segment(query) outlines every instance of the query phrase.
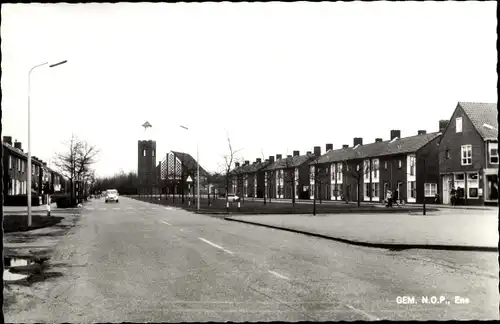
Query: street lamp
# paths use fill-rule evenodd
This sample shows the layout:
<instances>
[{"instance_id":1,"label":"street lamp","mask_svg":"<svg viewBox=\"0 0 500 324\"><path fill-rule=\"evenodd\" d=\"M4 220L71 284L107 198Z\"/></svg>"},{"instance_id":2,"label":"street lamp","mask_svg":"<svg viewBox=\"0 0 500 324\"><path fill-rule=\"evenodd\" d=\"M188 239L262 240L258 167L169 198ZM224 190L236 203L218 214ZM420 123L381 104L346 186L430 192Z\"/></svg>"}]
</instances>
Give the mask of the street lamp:
<instances>
[{"instance_id":1,"label":"street lamp","mask_svg":"<svg viewBox=\"0 0 500 324\"><path fill-rule=\"evenodd\" d=\"M31 206L32 208L31 193L32 186L31 181L31 161L32 163L31 156L31 112L30 108L31 86L31 74L33 70L37 68L48 64L48 62L44 62L46 63L39 64L31 68L29 72L28 79L28 140L27 177L27 195L28 217L28 227L31 227L32 223ZM48 66L51 68L61 65L67 62L66 60L59 62Z\"/></svg>"},{"instance_id":2,"label":"street lamp","mask_svg":"<svg viewBox=\"0 0 500 324\"><path fill-rule=\"evenodd\" d=\"M196 156L197 164L197 210L201 209L200 208L200 175L199 156L199 144L197 141L197 158ZM181 125L179 126L184 129L189 131L189 128L185 126Z\"/></svg>"}]
</instances>

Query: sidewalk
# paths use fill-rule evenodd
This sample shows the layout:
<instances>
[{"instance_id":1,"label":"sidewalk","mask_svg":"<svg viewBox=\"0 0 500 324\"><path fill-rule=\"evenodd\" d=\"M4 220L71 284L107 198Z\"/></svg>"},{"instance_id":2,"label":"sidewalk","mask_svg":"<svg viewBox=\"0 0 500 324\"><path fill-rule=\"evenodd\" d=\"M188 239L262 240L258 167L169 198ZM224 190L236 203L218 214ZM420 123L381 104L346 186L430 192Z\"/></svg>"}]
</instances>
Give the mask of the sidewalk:
<instances>
[{"instance_id":1,"label":"sidewalk","mask_svg":"<svg viewBox=\"0 0 500 324\"><path fill-rule=\"evenodd\" d=\"M489 211L491 210L498 211L499 206L467 206L453 206L446 204L426 204L426 207L431 208L439 208L451 209L480 210L485 210ZM377 202L361 201L360 204L363 205L372 205L378 207L386 207L382 202ZM343 204L347 205L345 201L322 200L321 204ZM408 204L402 205L402 208L406 207L409 208L423 208L423 204L406 203ZM272 198L271 201L273 203L290 203L293 201L290 199L278 199ZM303 204L313 204L313 200L301 199L296 199L296 203ZM251 199L257 201L263 201L263 198L244 198L249 200ZM348 205L357 205L357 201L349 201ZM316 204L320 204L320 200L316 200ZM395 204L393 208L398 208Z\"/></svg>"},{"instance_id":2,"label":"sidewalk","mask_svg":"<svg viewBox=\"0 0 500 324\"><path fill-rule=\"evenodd\" d=\"M458 250L498 251L498 212L471 212L458 213L442 212L434 212L424 216L420 214L365 214L309 215L254 215L225 217L226 220L235 221L276 228L333 239L347 243L372 247L401 249L412 248Z\"/></svg>"},{"instance_id":3,"label":"sidewalk","mask_svg":"<svg viewBox=\"0 0 500 324\"><path fill-rule=\"evenodd\" d=\"M3 210L4 214L12 214L23 213L27 213L27 206L3 206ZM36 206L32 206L32 212L38 212L36 213L42 212L46 213L47 209L47 205L43 204L44 205ZM57 204L55 203L50 203L51 211L53 211L57 209Z\"/></svg>"}]
</instances>

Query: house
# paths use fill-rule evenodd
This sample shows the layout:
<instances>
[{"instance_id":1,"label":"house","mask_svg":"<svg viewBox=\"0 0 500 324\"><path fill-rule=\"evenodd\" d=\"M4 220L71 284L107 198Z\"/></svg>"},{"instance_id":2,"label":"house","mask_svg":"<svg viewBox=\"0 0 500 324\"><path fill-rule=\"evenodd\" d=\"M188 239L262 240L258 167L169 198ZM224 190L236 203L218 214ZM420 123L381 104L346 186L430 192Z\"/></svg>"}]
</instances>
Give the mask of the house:
<instances>
[{"instance_id":1,"label":"house","mask_svg":"<svg viewBox=\"0 0 500 324\"><path fill-rule=\"evenodd\" d=\"M161 162L161 172L160 186L165 189L161 190L167 194L188 194L190 189L192 193L196 185L197 179L197 172L198 162L190 155L182 152L170 151ZM208 188L207 184L208 172L200 166L200 194L203 195L208 193ZM189 178L193 181L190 183L187 181Z\"/></svg>"},{"instance_id":2,"label":"house","mask_svg":"<svg viewBox=\"0 0 500 324\"><path fill-rule=\"evenodd\" d=\"M437 157L440 132L428 133L423 130L418 131L417 135L401 138L400 130L391 130L390 139L385 141L381 138L377 138L374 143L363 145L363 138L355 137L352 148L345 144L341 149L332 150L329 144L327 153L314 160L310 163L311 197L329 200L349 200L356 201L360 195L360 201L382 202L385 198L388 190L399 190L399 199L409 203L433 202L438 191L439 174Z\"/></svg>"},{"instance_id":3,"label":"house","mask_svg":"<svg viewBox=\"0 0 500 324\"><path fill-rule=\"evenodd\" d=\"M308 190L309 182L309 166L308 164L312 157L309 151L306 155L300 155L300 151L293 151L293 155L288 155L287 157L283 158L281 154L277 154L275 162L273 156L269 156L270 164L261 170L264 172L264 184L267 197L273 198L288 199L296 198L294 199L301 199L305 196L304 192Z\"/></svg>"},{"instance_id":4,"label":"house","mask_svg":"<svg viewBox=\"0 0 500 324\"><path fill-rule=\"evenodd\" d=\"M261 158L257 158L251 165L249 161L245 161L241 166L239 162L235 162L235 168L230 173L230 188L229 192L235 194L240 193L244 198L248 197L259 198L264 198L265 182L264 173L261 169L265 168L269 163L268 159L263 162Z\"/></svg>"},{"instance_id":5,"label":"house","mask_svg":"<svg viewBox=\"0 0 500 324\"><path fill-rule=\"evenodd\" d=\"M450 195L452 188L459 189L459 195L464 198L458 202L468 205L480 205L491 204L498 205L498 165L499 161L498 148L498 112L496 103L485 103L459 102L444 130L439 145L439 155L441 186L440 191L443 203L450 204Z\"/></svg>"},{"instance_id":6,"label":"house","mask_svg":"<svg viewBox=\"0 0 500 324\"><path fill-rule=\"evenodd\" d=\"M4 152L3 156L4 174L3 178L4 186L4 196L19 195L27 194L27 154L23 151L21 142L15 141L13 146L12 143L12 137L4 135L2 143ZM41 194L42 188L43 168L42 170L43 162L32 156L32 192L39 194Z\"/></svg>"}]
</instances>

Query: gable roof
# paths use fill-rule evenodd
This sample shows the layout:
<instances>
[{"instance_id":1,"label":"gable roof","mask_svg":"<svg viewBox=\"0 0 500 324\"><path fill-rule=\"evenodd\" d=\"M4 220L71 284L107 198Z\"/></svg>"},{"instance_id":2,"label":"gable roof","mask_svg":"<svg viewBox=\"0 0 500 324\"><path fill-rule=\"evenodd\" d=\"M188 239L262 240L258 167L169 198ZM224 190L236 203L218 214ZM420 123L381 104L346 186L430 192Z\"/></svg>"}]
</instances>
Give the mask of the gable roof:
<instances>
[{"instance_id":1,"label":"gable roof","mask_svg":"<svg viewBox=\"0 0 500 324\"><path fill-rule=\"evenodd\" d=\"M343 149L332 150L322 156L316 161L311 162L310 164L319 164L337 162L349 160L377 157L400 154L411 153L415 152L442 134L436 132L422 135L417 135L398 139L393 142L388 140L387 141L377 142L360 146L356 148L351 147Z\"/></svg>"},{"instance_id":2,"label":"gable roof","mask_svg":"<svg viewBox=\"0 0 500 324\"><path fill-rule=\"evenodd\" d=\"M265 162L254 163L256 164L240 165L240 166L233 169L230 173L231 174L248 174L256 172L269 165L269 162Z\"/></svg>"},{"instance_id":3,"label":"gable roof","mask_svg":"<svg viewBox=\"0 0 500 324\"><path fill-rule=\"evenodd\" d=\"M3 142L2 143L3 147L7 150L15 155L24 159L27 161L27 153L19 149L14 147L7 143ZM39 160L39 159L33 156L30 158L32 159L32 163L38 166L43 166L43 162Z\"/></svg>"},{"instance_id":4,"label":"gable roof","mask_svg":"<svg viewBox=\"0 0 500 324\"><path fill-rule=\"evenodd\" d=\"M173 151L171 151L181 162L189 171L196 171L198 165L196 161L190 154L181 152ZM202 176L206 176L209 174L200 165L200 175Z\"/></svg>"},{"instance_id":5,"label":"gable roof","mask_svg":"<svg viewBox=\"0 0 500 324\"><path fill-rule=\"evenodd\" d=\"M492 139L498 139L498 122L497 115L498 117L497 103L485 103L463 102L459 102L458 105L463 110L479 133L483 140ZM485 126L485 124L490 126L492 127Z\"/></svg>"},{"instance_id":6,"label":"gable roof","mask_svg":"<svg viewBox=\"0 0 500 324\"><path fill-rule=\"evenodd\" d=\"M300 166L305 163L310 161L312 159L313 155L302 155L300 156L295 156L283 158L276 161L267 166L264 170L265 171L279 170L282 169L295 168Z\"/></svg>"}]
</instances>

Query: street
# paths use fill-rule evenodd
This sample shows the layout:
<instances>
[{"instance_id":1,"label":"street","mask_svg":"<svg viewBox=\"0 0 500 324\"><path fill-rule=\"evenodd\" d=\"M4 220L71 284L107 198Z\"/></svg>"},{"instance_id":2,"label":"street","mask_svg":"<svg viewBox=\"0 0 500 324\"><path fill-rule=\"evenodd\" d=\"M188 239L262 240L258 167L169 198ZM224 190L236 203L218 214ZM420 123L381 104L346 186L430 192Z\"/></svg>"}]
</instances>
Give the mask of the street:
<instances>
[{"instance_id":1,"label":"street","mask_svg":"<svg viewBox=\"0 0 500 324\"><path fill-rule=\"evenodd\" d=\"M97 199L85 204L80 221L57 245L50 262L64 276L37 283L30 287L30 300L20 300L4 310L6 322L104 322L255 321L400 320L499 319L498 299L498 253L425 251L421 250L394 251L359 247L282 231L238 223L120 197L120 202L105 204L103 199ZM445 302L423 304L421 300L434 297L445 296Z\"/></svg>"}]
</instances>

